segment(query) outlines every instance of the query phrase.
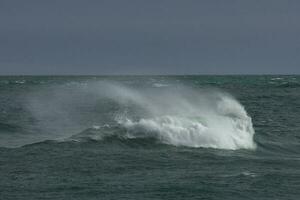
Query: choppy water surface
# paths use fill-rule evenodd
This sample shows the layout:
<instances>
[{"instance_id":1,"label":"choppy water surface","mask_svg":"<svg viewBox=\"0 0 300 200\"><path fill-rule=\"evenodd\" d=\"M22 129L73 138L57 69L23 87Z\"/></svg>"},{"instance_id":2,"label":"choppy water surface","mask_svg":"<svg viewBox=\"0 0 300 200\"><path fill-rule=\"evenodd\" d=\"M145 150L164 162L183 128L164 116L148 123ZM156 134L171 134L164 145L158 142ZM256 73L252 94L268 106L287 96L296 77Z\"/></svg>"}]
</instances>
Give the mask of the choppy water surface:
<instances>
[{"instance_id":1,"label":"choppy water surface","mask_svg":"<svg viewBox=\"0 0 300 200\"><path fill-rule=\"evenodd\" d=\"M171 76L59 77L0 77L0 199L232 199L300 199L300 76Z\"/></svg>"}]
</instances>

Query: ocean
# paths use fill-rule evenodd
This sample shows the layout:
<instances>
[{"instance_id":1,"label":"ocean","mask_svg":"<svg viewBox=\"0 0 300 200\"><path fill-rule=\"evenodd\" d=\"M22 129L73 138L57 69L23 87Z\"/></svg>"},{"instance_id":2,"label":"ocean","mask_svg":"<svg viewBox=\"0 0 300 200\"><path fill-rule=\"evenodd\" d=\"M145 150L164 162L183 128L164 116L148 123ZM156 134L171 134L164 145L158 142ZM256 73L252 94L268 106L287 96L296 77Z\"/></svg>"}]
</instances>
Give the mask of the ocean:
<instances>
[{"instance_id":1,"label":"ocean","mask_svg":"<svg viewBox=\"0 0 300 200\"><path fill-rule=\"evenodd\" d=\"M300 199L300 76L235 76L4 76L0 77L0 200L33 199L76 199L80 200L101 199L173 199L210 199L215 200L266 199Z\"/></svg>"}]
</instances>

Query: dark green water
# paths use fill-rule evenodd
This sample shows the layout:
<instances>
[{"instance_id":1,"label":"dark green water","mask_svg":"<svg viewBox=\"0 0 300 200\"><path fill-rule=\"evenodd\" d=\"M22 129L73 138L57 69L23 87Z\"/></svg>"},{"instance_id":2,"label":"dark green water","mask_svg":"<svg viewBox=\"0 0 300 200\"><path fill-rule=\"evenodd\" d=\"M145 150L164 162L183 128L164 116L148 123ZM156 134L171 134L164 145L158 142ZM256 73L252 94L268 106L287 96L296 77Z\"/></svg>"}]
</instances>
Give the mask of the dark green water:
<instances>
[{"instance_id":1,"label":"dark green water","mask_svg":"<svg viewBox=\"0 0 300 200\"><path fill-rule=\"evenodd\" d=\"M127 76L123 77L0 77L0 199L6 200L29 199L198 199L300 199L300 76L152 76L144 77Z\"/></svg>"}]
</instances>

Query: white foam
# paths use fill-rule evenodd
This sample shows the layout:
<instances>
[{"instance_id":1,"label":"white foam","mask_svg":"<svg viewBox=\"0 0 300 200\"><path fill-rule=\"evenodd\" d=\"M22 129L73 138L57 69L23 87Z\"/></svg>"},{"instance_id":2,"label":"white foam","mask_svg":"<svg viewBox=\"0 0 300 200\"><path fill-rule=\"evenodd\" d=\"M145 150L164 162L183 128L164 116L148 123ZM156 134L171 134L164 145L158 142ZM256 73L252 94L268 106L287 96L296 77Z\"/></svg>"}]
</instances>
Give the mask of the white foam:
<instances>
[{"instance_id":1,"label":"white foam","mask_svg":"<svg viewBox=\"0 0 300 200\"><path fill-rule=\"evenodd\" d=\"M16 80L15 83L18 84L23 84L27 82L24 80Z\"/></svg>"},{"instance_id":2,"label":"white foam","mask_svg":"<svg viewBox=\"0 0 300 200\"><path fill-rule=\"evenodd\" d=\"M199 147L206 147L235 150L238 149L254 149L256 145L253 140L254 132L251 118L247 114L244 108L239 102L229 95L222 93L209 94L203 93L197 96L193 95L184 97L180 94L172 95L168 94L155 98L155 104L151 104L151 101L147 103L149 111L152 111L152 117L144 118L137 120L132 120L128 115L117 119L120 125L126 128L128 137L155 137L164 143L180 146ZM161 98L162 102L158 102L156 98ZM192 96L196 98L191 100Z\"/></svg>"},{"instance_id":3,"label":"white foam","mask_svg":"<svg viewBox=\"0 0 300 200\"><path fill-rule=\"evenodd\" d=\"M285 78L279 77L274 77L276 78L271 78L271 80L283 80Z\"/></svg>"},{"instance_id":4,"label":"white foam","mask_svg":"<svg viewBox=\"0 0 300 200\"><path fill-rule=\"evenodd\" d=\"M168 87L169 85L168 84L158 83L154 83L153 86L156 87L160 88L161 87Z\"/></svg>"}]
</instances>

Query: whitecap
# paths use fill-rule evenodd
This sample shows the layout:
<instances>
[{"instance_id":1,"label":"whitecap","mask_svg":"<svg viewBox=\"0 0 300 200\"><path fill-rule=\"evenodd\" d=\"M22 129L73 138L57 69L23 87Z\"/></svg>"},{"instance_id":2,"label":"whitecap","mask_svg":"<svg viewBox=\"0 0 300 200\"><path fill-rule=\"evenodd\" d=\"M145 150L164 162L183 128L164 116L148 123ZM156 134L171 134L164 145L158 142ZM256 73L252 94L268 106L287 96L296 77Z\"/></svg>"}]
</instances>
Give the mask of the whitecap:
<instances>
[{"instance_id":1,"label":"whitecap","mask_svg":"<svg viewBox=\"0 0 300 200\"><path fill-rule=\"evenodd\" d=\"M168 87L170 85L166 84L158 83L154 83L153 86L155 87L159 87L157 88L162 87Z\"/></svg>"}]
</instances>

